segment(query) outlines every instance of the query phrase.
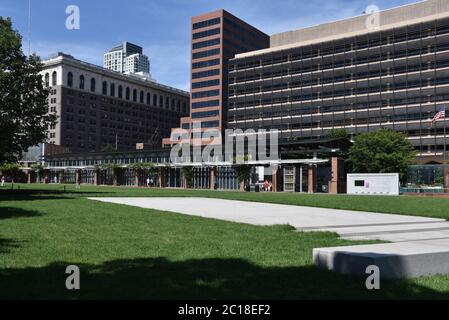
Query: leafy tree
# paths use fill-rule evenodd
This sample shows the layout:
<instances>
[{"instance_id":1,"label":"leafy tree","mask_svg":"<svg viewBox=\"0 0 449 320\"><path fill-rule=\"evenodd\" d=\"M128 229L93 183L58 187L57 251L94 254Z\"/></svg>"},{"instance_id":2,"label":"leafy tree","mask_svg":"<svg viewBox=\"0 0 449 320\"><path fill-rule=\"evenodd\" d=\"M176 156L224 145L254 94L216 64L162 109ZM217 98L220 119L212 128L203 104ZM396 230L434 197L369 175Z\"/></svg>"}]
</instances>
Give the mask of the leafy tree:
<instances>
[{"instance_id":1,"label":"leafy tree","mask_svg":"<svg viewBox=\"0 0 449 320\"><path fill-rule=\"evenodd\" d=\"M193 184L193 168L191 167L183 167L181 170L183 176L185 177L186 181L188 187L191 187Z\"/></svg>"},{"instance_id":2,"label":"leafy tree","mask_svg":"<svg viewBox=\"0 0 449 320\"><path fill-rule=\"evenodd\" d=\"M3 175L10 175L12 179L12 182L14 182L16 177L20 170L20 168L18 164L16 163L2 163L4 164L0 164L0 176Z\"/></svg>"},{"instance_id":3,"label":"leafy tree","mask_svg":"<svg viewBox=\"0 0 449 320\"><path fill-rule=\"evenodd\" d=\"M349 149L347 161L351 172L364 173L399 173L402 181L406 174L407 166L413 163L416 153L413 146L406 138L403 134L390 129L383 129L375 132L365 133L360 134L355 137L353 146Z\"/></svg>"},{"instance_id":4,"label":"leafy tree","mask_svg":"<svg viewBox=\"0 0 449 320\"><path fill-rule=\"evenodd\" d=\"M28 58L23 54L21 47L21 37L17 31L13 30L11 20L0 17L0 162L16 162L26 150L30 147L46 141L48 127L56 122L56 116L48 114L48 106L47 102L48 92L43 86L43 81L40 73L43 66L37 56L33 55Z\"/></svg>"},{"instance_id":5,"label":"leafy tree","mask_svg":"<svg viewBox=\"0 0 449 320\"><path fill-rule=\"evenodd\" d=\"M109 143L105 145L101 150L103 152L111 152L116 151L114 147L110 144Z\"/></svg>"},{"instance_id":6,"label":"leafy tree","mask_svg":"<svg viewBox=\"0 0 449 320\"><path fill-rule=\"evenodd\" d=\"M327 137L332 139L341 138L346 138L349 136L347 130L343 128L339 128L337 129L333 129L328 132Z\"/></svg>"}]
</instances>

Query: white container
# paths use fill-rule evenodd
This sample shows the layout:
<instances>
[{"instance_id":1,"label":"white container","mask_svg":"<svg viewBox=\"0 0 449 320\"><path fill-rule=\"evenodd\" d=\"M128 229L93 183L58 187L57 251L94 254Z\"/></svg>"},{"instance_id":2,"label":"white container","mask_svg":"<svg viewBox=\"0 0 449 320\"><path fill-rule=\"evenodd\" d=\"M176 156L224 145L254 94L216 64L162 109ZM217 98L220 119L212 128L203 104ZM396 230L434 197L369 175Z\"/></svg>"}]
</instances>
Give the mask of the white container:
<instances>
[{"instance_id":1,"label":"white container","mask_svg":"<svg viewBox=\"0 0 449 320\"><path fill-rule=\"evenodd\" d=\"M398 173L388 173L368 174L347 174L347 194L354 194L377 195L399 195L400 186Z\"/></svg>"}]
</instances>

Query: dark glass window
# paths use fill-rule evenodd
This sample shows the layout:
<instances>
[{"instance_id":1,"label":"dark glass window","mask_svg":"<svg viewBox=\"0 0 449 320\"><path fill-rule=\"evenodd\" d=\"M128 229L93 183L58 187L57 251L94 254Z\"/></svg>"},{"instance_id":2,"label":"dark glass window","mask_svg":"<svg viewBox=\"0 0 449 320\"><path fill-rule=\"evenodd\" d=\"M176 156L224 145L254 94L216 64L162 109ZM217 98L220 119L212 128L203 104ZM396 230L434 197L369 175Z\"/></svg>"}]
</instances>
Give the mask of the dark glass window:
<instances>
[{"instance_id":1,"label":"dark glass window","mask_svg":"<svg viewBox=\"0 0 449 320\"><path fill-rule=\"evenodd\" d=\"M196 92L192 93L192 98L194 99L207 97L218 96L219 94L219 90L210 90L206 91Z\"/></svg>"},{"instance_id":2,"label":"dark glass window","mask_svg":"<svg viewBox=\"0 0 449 320\"><path fill-rule=\"evenodd\" d=\"M196 112L192 113L192 119L197 119L201 118L214 117L219 115L219 110L211 110L213 111Z\"/></svg>"},{"instance_id":3,"label":"dark glass window","mask_svg":"<svg viewBox=\"0 0 449 320\"><path fill-rule=\"evenodd\" d=\"M192 89L206 87L219 85L219 80L217 79L213 80L211 80L200 82L196 82L192 83Z\"/></svg>"},{"instance_id":4,"label":"dark glass window","mask_svg":"<svg viewBox=\"0 0 449 320\"><path fill-rule=\"evenodd\" d=\"M142 91L140 91L140 103L144 103L144 92Z\"/></svg>"},{"instance_id":5,"label":"dark glass window","mask_svg":"<svg viewBox=\"0 0 449 320\"><path fill-rule=\"evenodd\" d=\"M146 100L146 102L149 106L151 103L151 93L147 93Z\"/></svg>"},{"instance_id":6,"label":"dark glass window","mask_svg":"<svg viewBox=\"0 0 449 320\"><path fill-rule=\"evenodd\" d=\"M215 18L203 21L196 23L193 24L192 27L193 30L210 26L218 24L220 24L221 20L219 16L218 18Z\"/></svg>"},{"instance_id":7,"label":"dark glass window","mask_svg":"<svg viewBox=\"0 0 449 320\"><path fill-rule=\"evenodd\" d=\"M127 86L125 94L126 100L130 100L130 88L128 87Z\"/></svg>"},{"instance_id":8,"label":"dark glass window","mask_svg":"<svg viewBox=\"0 0 449 320\"><path fill-rule=\"evenodd\" d=\"M111 83L110 88L110 96L114 97L115 95L115 84L113 83Z\"/></svg>"},{"instance_id":9,"label":"dark glass window","mask_svg":"<svg viewBox=\"0 0 449 320\"><path fill-rule=\"evenodd\" d=\"M192 108L201 108L217 106L219 105L219 100L212 100L208 101L196 102L192 103Z\"/></svg>"},{"instance_id":10,"label":"dark glass window","mask_svg":"<svg viewBox=\"0 0 449 320\"><path fill-rule=\"evenodd\" d=\"M70 87L74 86L73 85L73 76L72 72L69 72L68 75L67 85ZM49 86L49 75L47 72L46 77L46 86Z\"/></svg>"},{"instance_id":11,"label":"dark glass window","mask_svg":"<svg viewBox=\"0 0 449 320\"><path fill-rule=\"evenodd\" d=\"M220 48L215 48L217 49L214 49L198 52L192 54L192 59L197 59L206 57L220 54Z\"/></svg>"},{"instance_id":12,"label":"dark glass window","mask_svg":"<svg viewBox=\"0 0 449 320\"><path fill-rule=\"evenodd\" d=\"M218 75L220 74L220 69L211 69L213 70L208 70L200 72L192 73L192 79L195 79L207 77Z\"/></svg>"},{"instance_id":13,"label":"dark glass window","mask_svg":"<svg viewBox=\"0 0 449 320\"><path fill-rule=\"evenodd\" d=\"M213 28L215 29L211 29L195 33L192 34L193 39L197 39L206 37L214 35L220 34L220 28Z\"/></svg>"},{"instance_id":14,"label":"dark glass window","mask_svg":"<svg viewBox=\"0 0 449 320\"><path fill-rule=\"evenodd\" d=\"M84 89L85 87L85 79L83 75L80 75L79 80L79 87L80 89Z\"/></svg>"},{"instance_id":15,"label":"dark glass window","mask_svg":"<svg viewBox=\"0 0 449 320\"><path fill-rule=\"evenodd\" d=\"M220 44L220 38L215 38L217 39L213 39L200 42L194 43L192 44L192 48L195 49L203 48L206 47Z\"/></svg>"},{"instance_id":16,"label":"dark glass window","mask_svg":"<svg viewBox=\"0 0 449 320\"><path fill-rule=\"evenodd\" d=\"M136 102L137 102L137 91L135 88L133 91L133 101Z\"/></svg>"},{"instance_id":17,"label":"dark glass window","mask_svg":"<svg viewBox=\"0 0 449 320\"><path fill-rule=\"evenodd\" d=\"M91 78L90 85L90 90L91 92L95 92L96 88L96 82L94 78Z\"/></svg>"},{"instance_id":18,"label":"dark glass window","mask_svg":"<svg viewBox=\"0 0 449 320\"><path fill-rule=\"evenodd\" d=\"M220 59L211 59L213 60L209 60L193 63L192 64L192 69L194 69L206 67L212 66L220 64Z\"/></svg>"},{"instance_id":19,"label":"dark glass window","mask_svg":"<svg viewBox=\"0 0 449 320\"><path fill-rule=\"evenodd\" d=\"M55 70L52 74L52 86L56 86L57 84L57 74Z\"/></svg>"},{"instance_id":20,"label":"dark glass window","mask_svg":"<svg viewBox=\"0 0 449 320\"><path fill-rule=\"evenodd\" d=\"M104 81L102 87L102 91L103 95L107 95L107 83L108 82Z\"/></svg>"},{"instance_id":21,"label":"dark glass window","mask_svg":"<svg viewBox=\"0 0 449 320\"><path fill-rule=\"evenodd\" d=\"M119 85L118 90L118 97L121 98L123 97L123 89L121 85Z\"/></svg>"}]
</instances>

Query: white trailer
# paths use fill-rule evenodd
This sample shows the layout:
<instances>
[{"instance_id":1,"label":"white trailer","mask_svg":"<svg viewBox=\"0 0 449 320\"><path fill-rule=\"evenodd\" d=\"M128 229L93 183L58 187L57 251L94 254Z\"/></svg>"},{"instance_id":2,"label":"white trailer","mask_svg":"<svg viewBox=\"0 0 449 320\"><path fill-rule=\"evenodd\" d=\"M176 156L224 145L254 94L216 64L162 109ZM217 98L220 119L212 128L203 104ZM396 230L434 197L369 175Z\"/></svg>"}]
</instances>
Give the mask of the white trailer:
<instances>
[{"instance_id":1,"label":"white trailer","mask_svg":"<svg viewBox=\"0 0 449 320\"><path fill-rule=\"evenodd\" d=\"M363 173L365 174L347 174L347 194L354 194L377 195L399 195L400 186L398 173L383 173L369 174Z\"/></svg>"}]
</instances>

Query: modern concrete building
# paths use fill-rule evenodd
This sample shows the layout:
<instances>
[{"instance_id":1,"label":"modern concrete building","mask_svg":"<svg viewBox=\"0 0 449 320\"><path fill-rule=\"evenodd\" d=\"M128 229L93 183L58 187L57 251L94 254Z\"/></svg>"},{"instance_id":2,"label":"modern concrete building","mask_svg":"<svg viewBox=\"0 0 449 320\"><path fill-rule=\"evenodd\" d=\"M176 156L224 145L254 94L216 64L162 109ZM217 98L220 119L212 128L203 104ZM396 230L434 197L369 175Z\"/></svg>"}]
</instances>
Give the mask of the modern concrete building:
<instances>
[{"instance_id":1,"label":"modern concrete building","mask_svg":"<svg viewBox=\"0 0 449 320\"><path fill-rule=\"evenodd\" d=\"M419 163L443 162L447 157L446 153L449 149L449 140L446 135L449 124L448 119L440 119L432 125L431 120L438 111L449 103L449 0L430 0L297 30L270 36L270 48L238 54L229 63L229 93L228 124L230 128L250 129L280 129L282 142L325 139L332 129L345 128L350 136L387 127L404 133L417 150Z\"/></svg>"},{"instance_id":2,"label":"modern concrete building","mask_svg":"<svg viewBox=\"0 0 449 320\"><path fill-rule=\"evenodd\" d=\"M75 59L71 56L60 53L43 62L45 67L41 73L46 87L50 88L49 103L49 112L54 113L59 117L56 126L49 128L49 143L59 145L68 149L72 152L83 152L102 151L106 146L110 149L125 150L135 149L137 143L160 147L163 137L170 134L170 129L178 123L181 117L188 115L189 93L148 80L137 75L125 75Z\"/></svg>"},{"instance_id":3,"label":"modern concrete building","mask_svg":"<svg viewBox=\"0 0 449 320\"><path fill-rule=\"evenodd\" d=\"M148 56L144 55L142 47L128 42L123 42L123 43L111 49L106 53L104 55L104 68L114 71L127 74L138 74L150 76L150 62Z\"/></svg>"},{"instance_id":4,"label":"modern concrete building","mask_svg":"<svg viewBox=\"0 0 449 320\"><path fill-rule=\"evenodd\" d=\"M237 53L246 52L269 47L269 36L224 10L219 10L213 12L193 17L191 23L192 34L191 43L191 94L190 117L182 118L180 126L191 131L189 139L201 139L200 132L207 129L221 131L226 127L228 102L228 61ZM174 142L169 138L164 139L164 145L170 145ZM191 130L196 129L193 136Z\"/></svg>"}]
</instances>

